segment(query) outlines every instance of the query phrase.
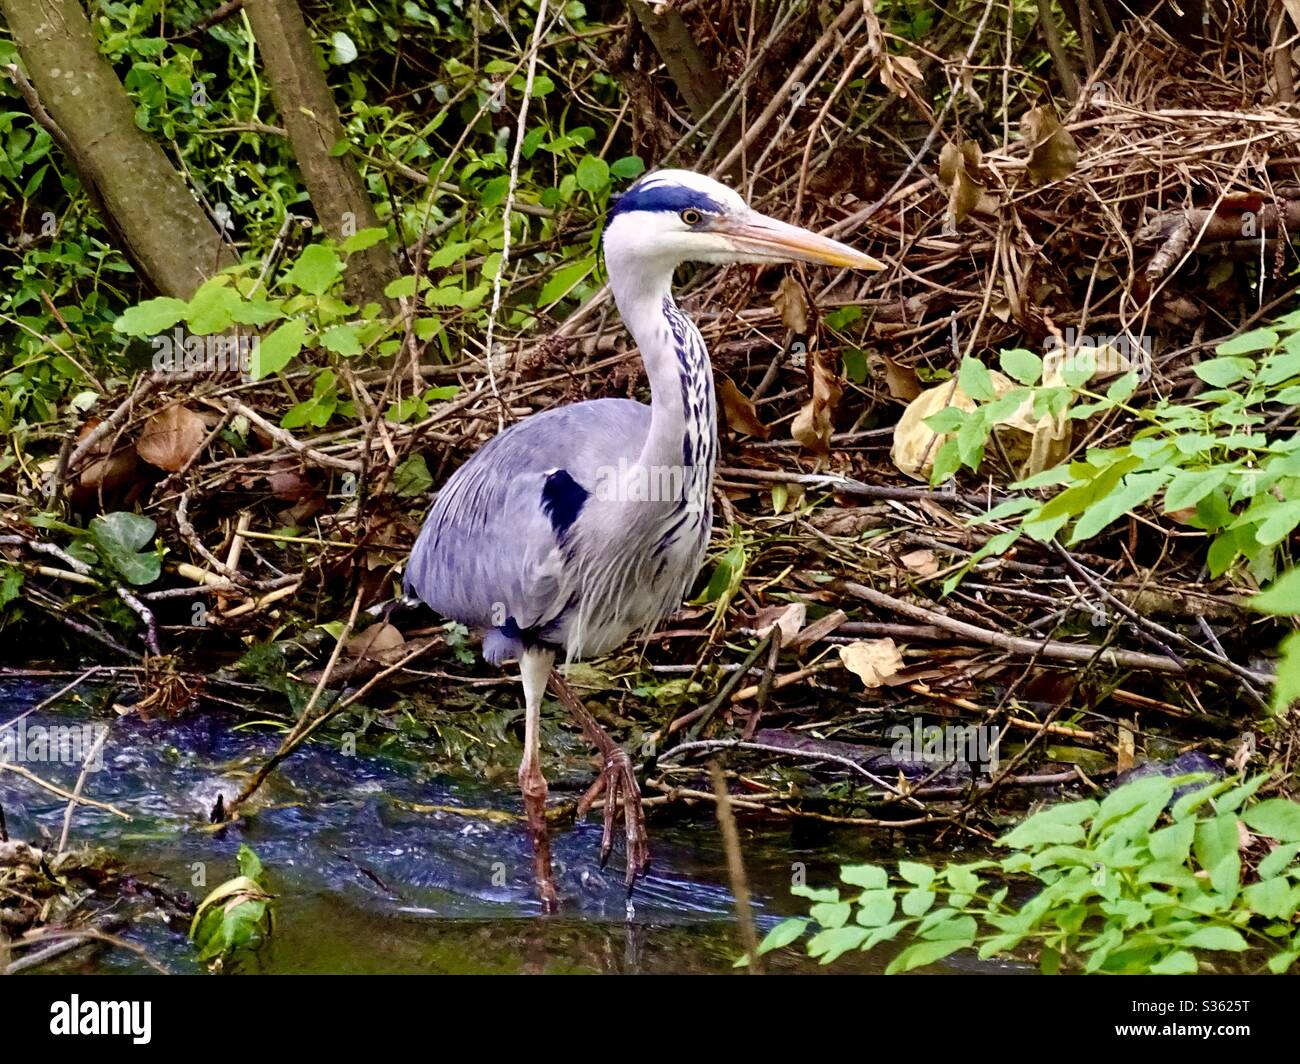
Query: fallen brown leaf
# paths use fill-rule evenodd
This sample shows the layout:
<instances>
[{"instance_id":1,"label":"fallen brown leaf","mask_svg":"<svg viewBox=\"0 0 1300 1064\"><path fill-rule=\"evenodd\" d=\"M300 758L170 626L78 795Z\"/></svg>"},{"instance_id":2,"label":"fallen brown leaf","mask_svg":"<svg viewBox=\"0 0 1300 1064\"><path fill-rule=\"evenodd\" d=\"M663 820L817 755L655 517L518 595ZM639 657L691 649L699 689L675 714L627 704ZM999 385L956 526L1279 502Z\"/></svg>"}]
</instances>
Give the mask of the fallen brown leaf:
<instances>
[{"instance_id":1,"label":"fallen brown leaf","mask_svg":"<svg viewBox=\"0 0 1300 1064\"><path fill-rule=\"evenodd\" d=\"M198 453L207 435L207 428L201 415L179 404L175 404L150 417L145 424L136 446L137 452L144 461L169 472L178 472L186 467Z\"/></svg>"},{"instance_id":2,"label":"fallen brown leaf","mask_svg":"<svg viewBox=\"0 0 1300 1064\"><path fill-rule=\"evenodd\" d=\"M770 431L758 417L754 404L747 396L743 395L731 379L723 374L718 381L718 397L722 406L726 423L733 431L756 438L767 439Z\"/></svg>"}]
</instances>

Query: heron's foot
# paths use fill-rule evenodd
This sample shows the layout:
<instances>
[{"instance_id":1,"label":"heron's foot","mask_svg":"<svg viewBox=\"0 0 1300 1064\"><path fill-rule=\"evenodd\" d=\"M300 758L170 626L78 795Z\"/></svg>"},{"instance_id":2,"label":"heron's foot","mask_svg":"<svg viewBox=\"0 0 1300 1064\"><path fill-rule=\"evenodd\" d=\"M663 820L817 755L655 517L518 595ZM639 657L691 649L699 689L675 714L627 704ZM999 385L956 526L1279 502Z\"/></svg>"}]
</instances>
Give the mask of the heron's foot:
<instances>
[{"instance_id":1,"label":"heron's foot","mask_svg":"<svg viewBox=\"0 0 1300 1064\"><path fill-rule=\"evenodd\" d=\"M629 755L618 746L603 752L604 762L600 775L578 803L577 817L584 817L598 797L603 797L603 830L600 854L601 868L605 866L612 848L613 833L619 808L622 807L626 840L626 868L625 883L630 891L636 879L647 871L650 857L647 833L639 785Z\"/></svg>"},{"instance_id":2,"label":"heron's foot","mask_svg":"<svg viewBox=\"0 0 1300 1064\"><path fill-rule=\"evenodd\" d=\"M615 822L620 806L623 811L627 847L627 867L625 882L630 893L635 880L647 871L650 858L647 833L639 785L629 755L617 745L586 708L573 690L558 672L552 671L550 678L551 689L579 723L585 735L601 754L603 765L600 775L578 803L576 814L579 819L585 815L597 799L603 797L604 824L600 854L601 866L605 865L611 850Z\"/></svg>"},{"instance_id":3,"label":"heron's foot","mask_svg":"<svg viewBox=\"0 0 1300 1064\"><path fill-rule=\"evenodd\" d=\"M521 766L519 781L532 841L534 860L534 880L544 913L555 913L558 909L558 900L552 875L549 836L546 814L547 785L539 767L529 771L527 766Z\"/></svg>"}]
</instances>

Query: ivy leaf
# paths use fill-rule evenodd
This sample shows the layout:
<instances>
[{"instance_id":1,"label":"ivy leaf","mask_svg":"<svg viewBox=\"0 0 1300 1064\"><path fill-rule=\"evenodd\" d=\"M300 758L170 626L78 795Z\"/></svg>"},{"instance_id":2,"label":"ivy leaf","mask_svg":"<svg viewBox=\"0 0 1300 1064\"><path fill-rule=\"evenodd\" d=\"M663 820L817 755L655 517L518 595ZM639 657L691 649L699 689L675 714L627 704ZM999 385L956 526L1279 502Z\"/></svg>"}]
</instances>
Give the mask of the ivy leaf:
<instances>
[{"instance_id":1,"label":"ivy leaf","mask_svg":"<svg viewBox=\"0 0 1300 1064\"><path fill-rule=\"evenodd\" d=\"M151 542L156 531L154 520L129 512L115 512L95 517L89 522L88 529L102 559L130 583L134 585L150 584L159 577L161 570L161 557L158 552L140 553L140 549Z\"/></svg>"},{"instance_id":2,"label":"ivy leaf","mask_svg":"<svg viewBox=\"0 0 1300 1064\"><path fill-rule=\"evenodd\" d=\"M408 457L395 469L393 479L393 490L398 496L405 497L421 496L427 493L433 482L424 457L418 454Z\"/></svg>"}]
</instances>

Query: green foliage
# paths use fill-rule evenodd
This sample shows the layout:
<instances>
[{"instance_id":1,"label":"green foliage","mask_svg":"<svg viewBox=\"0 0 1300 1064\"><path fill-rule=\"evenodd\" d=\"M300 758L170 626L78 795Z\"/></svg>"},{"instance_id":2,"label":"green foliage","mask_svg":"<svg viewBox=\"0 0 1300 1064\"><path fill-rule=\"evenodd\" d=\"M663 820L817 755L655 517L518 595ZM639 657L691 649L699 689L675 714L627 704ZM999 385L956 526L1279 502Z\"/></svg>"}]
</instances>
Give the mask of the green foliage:
<instances>
[{"instance_id":1,"label":"green foliage","mask_svg":"<svg viewBox=\"0 0 1300 1064\"><path fill-rule=\"evenodd\" d=\"M1257 579L1271 579L1300 520L1300 435L1269 426L1277 411L1300 403L1300 311L1294 311L1265 329L1257 329L1220 344L1215 358L1195 366L1196 375L1210 387L1184 403L1162 398L1139 408L1129 403L1140 382L1136 371L1127 372L1099 393L1090 383L1094 368L1093 354L1084 348L1066 362L1059 382L1042 383L1043 363L1035 354L1019 350L1002 352L1001 368L1020 385L996 399L985 367L972 357L964 360L958 377L962 388L978 405L972 411L949 406L926 421L934 431L952 434L935 458L934 481L941 482L962 466L977 469L994 424L1028 401L1035 418L1066 413L1072 420L1114 414L1130 418L1137 428L1128 444L1090 449L1080 458L1012 485L1021 492L978 520L979 524L1015 518L1015 529L994 539L972 562L1006 550L1022 534L1044 542L1061 535L1072 544L1097 536L1125 515L1153 503L1164 513L1173 513L1208 536L1207 565L1216 578L1244 559ZM950 589L963 575L957 574L945 585Z\"/></svg>"},{"instance_id":2,"label":"green foliage","mask_svg":"<svg viewBox=\"0 0 1300 1064\"><path fill-rule=\"evenodd\" d=\"M1281 656L1277 666L1273 689L1272 712L1280 715L1300 698L1300 633L1292 632L1281 644ZM1282 576L1262 592L1247 601L1248 607L1263 613L1300 619L1300 569L1293 569Z\"/></svg>"},{"instance_id":3,"label":"green foliage","mask_svg":"<svg viewBox=\"0 0 1300 1064\"><path fill-rule=\"evenodd\" d=\"M340 273L347 256L382 241L425 250L420 275L397 279L390 292L416 298L415 340L437 358L457 357L480 338L503 244L510 149L506 116L525 88L515 23L533 18L534 2L510 0L491 8L445 0L377 0L306 9L327 62L346 133L335 152L352 155L379 213L381 227L359 231L337 245L311 243L261 289L256 282L269 253L280 247L288 218L312 212L288 142L270 127L278 122L247 18L241 13L190 34L211 7L191 0L165 5L144 1L97 5L91 17L103 54L128 89L140 128L163 145L189 175L202 203L243 254L245 265L205 286L191 301L142 299L139 284L76 177L5 78L0 80L0 198L15 201L15 238L0 249L0 344L10 356L0 383L0 431L12 434L10 449L23 445L32 426L57 420L80 395L83 406L147 363L146 342L180 325L191 335L214 336L239 326L262 337L251 369L257 378L310 366L313 371L285 428L312 428L355 415L350 395L333 393L313 372L324 367L338 376L341 359L388 359L406 339L403 330L373 307L349 307L341 297ZM534 83L518 181L511 226L516 255L500 315L503 329L535 326L539 310L584 299L598 284L595 256L599 219L615 186L643 172L643 160L621 152L609 130L574 120L575 100L543 69ZM581 37L599 28L581 2L558 5L568 40L547 53L582 82L581 114L616 115L622 94ZM385 411L394 422L417 417L448 395L434 390ZM589 244L552 241L561 226L570 232L588 222ZM401 43L414 36L437 44L417 57ZM0 38L0 60L15 60L13 45ZM420 84L418 92L394 92L393 84Z\"/></svg>"},{"instance_id":4,"label":"green foliage","mask_svg":"<svg viewBox=\"0 0 1300 1064\"><path fill-rule=\"evenodd\" d=\"M791 892L812 902L808 919L792 918L773 927L759 947L761 953L792 944L817 927L806 942L807 953L827 965L849 950L871 950L883 942L908 941L887 967L891 974L923 967L961 950L978 949L980 958L1017 958L1035 952L1043 972L1188 974L1213 965L1206 954L1255 952L1260 964L1275 973L1286 973L1300 958L1300 803L1279 797L1248 804L1268 777L1189 784L1207 777L1148 777L1120 786L1100 801L1090 799L1053 805L1027 818L997 843L1010 852L1003 859L947 864L940 868L902 860L892 876L883 866L865 865L841 867L840 882L855 889L795 887ZM1242 834L1247 828L1272 848L1252 872L1243 861ZM1023 903L1022 883L1035 889Z\"/></svg>"},{"instance_id":5,"label":"green foliage","mask_svg":"<svg viewBox=\"0 0 1300 1064\"><path fill-rule=\"evenodd\" d=\"M271 929L270 903L274 898L262 888L263 867L255 854L247 845L241 845L238 855L239 875L223 883L208 894L196 911L189 932L200 962L225 961L238 951L256 947L269 936Z\"/></svg>"}]
</instances>

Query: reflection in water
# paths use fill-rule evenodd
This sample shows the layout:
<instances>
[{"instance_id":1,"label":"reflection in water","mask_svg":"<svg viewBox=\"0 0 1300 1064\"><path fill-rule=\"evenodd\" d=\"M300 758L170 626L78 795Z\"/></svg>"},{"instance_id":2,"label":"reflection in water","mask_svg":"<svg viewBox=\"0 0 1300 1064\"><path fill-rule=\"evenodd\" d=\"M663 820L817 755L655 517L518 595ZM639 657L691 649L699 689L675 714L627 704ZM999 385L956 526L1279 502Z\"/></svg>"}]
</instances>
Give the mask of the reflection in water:
<instances>
[{"instance_id":1,"label":"reflection in water","mask_svg":"<svg viewBox=\"0 0 1300 1064\"><path fill-rule=\"evenodd\" d=\"M103 769L89 776L85 794L132 814L129 825L96 808L78 808L71 841L104 844L120 855L130 871L199 897L235 873L235 856L241 842L252 846L268 870L266 884L278 897L273 940L239 963L240 970L267 972L726 972L738 952L724 858L709 810L675 823L653 822L654 864L634 896L634 915L627 914L619 852L604 872L598 867L599 823L555 826L553 848L562 912L543 919L533 893L529 840L518 813L515 791L435 773L412 748L398 753L348 755L330 743L314 743L296 753L268 782L257 814L218 831L205 820L218 794L231 798L247 772L275 748L279 734L240 725L238 718L216 710L169 720L116 719L105 750ZM778 827L745 833L746 858L761 931L803 905L788 895L793 865L806 866L809 882L832 882L837 861L865 858L822 836L807 846L792 847L790 830ZM0 773L0 797L12 837L38 841L44 831L58 838L65 802L10 773ZM158 920L143 920L125 934L173 971L196 970L188 942ZM145 968L139 958L122 950L83 950L62 963L64 970L135 971ZM0 723L11 719L55 689L9 682L0 692ZM70 788L79 769L72 765L30 765L47 779ZM88 711L78 703L40 714L43 723L84 721ZM844 957L836 970L879 970L885 957ZM789 950L768 965L775 969L818 970Z\"/></svg>"}]
</instances>

